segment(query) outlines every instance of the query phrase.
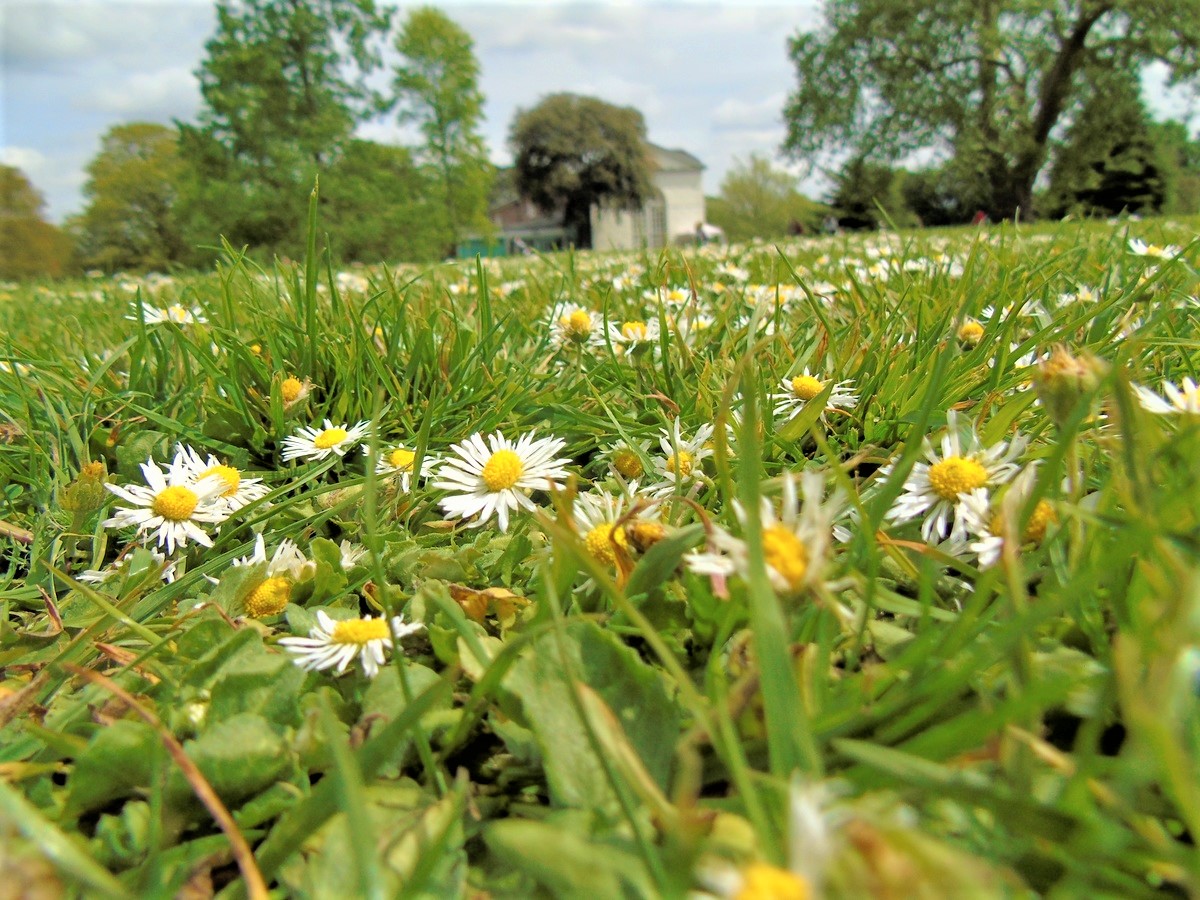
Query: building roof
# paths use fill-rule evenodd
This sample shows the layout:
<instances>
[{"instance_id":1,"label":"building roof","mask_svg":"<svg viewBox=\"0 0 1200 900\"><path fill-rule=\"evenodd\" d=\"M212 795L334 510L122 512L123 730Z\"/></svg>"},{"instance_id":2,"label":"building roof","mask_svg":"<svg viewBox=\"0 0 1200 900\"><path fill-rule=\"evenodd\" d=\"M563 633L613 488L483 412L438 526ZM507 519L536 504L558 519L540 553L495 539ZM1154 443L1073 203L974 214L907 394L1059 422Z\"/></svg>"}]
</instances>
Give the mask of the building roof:
<instances>
[{"instance_id":1,"label":"building roof","mask_svg":"<svg viewBox=\"0 0 1200 900\"><path fill-rule=\"evenodd\" d=\"M650 148L654 156L655 162L660 171L701 171L706 167L698 158L684 150L665 148L649 142Z\"/></svg>"}]
</instances>

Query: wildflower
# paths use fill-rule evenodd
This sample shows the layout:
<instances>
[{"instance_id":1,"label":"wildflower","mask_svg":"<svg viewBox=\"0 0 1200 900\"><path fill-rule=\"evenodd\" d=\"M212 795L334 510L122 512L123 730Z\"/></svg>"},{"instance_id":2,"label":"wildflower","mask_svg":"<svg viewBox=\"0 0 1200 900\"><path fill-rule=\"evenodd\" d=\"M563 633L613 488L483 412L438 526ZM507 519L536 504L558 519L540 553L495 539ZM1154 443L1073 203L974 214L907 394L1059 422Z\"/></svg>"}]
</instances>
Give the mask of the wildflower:
<instances>
[{"instance_id":1,"label":"wildflower","mask_svg":"<svg viewBox=\"0 0 1200 900\"><path fill-rule=\"evenodd\" d=\"M212 477L219 478L223 484L223 489L218 496L220 501L228 507L230 512L235 512L267 495L270 489L258 478L245 478L238 468L220 462L216 457L209 455L205 461L193 448L178 444L176 450L175 462L179 463L192 472L196 480Z\"/></svg>"},{"instance_id":2,"label":"wildflower","mask_svg":"<svg viewBox=\"0 0 1200 900\"><path fill-rule=\"evenodd\" d=\"M146 563L135 568L137 560L135 556L136 551L130 552L120 557L109 566L100 570L87 570L76 576L78 581L91 584L104 584L114 579L120 572L122 568L128 567L127 575L140 575L153 568L160 568L159 577L166 583L173 583L176 577L179 560L168 561L165 555L153 550L143 550L148 556L144 558Z\"/></svg>"},{"instance_id":3,"label":"wildflower","mask_svg":"<svg viewBox=\"0 0 1200 900\"><path fill-rule=\"evenodd\" d=\"M1036 464L1031 464L1015 477L1000 502L1000 509L994 511L986 489L975 489L963 499L968 530L974 538L967 548L978 557L979 565L984 568L993 566L1002 554L1007 532L1006 522L1014 522L1032 495L1036 478ZM1020 537L1020 544L1041 544L1050 525L1058 521L1057 512L1049 501L1042 497L1035 506Z\"/></svg>"},{"instance_id":4,"label":"wildflower","mask_svg":"<svg viewBox=\"0 0 1200 900\"><path fill-rule=\"evenodd\" d=\"M1181 248L1174 245L1166 245L1148 244L1140 239L1135 238L1128 241L1128 250L1136 256L1150 257L1167 260L1174 259L1182 253Z\"/></svg>"},{"instance_id":5,"label":"wildflower","mask_svg":"<svg viewBox=\"0 0 1200 900\"><path fill-rule=\"evenodd\" d=\"M1055 424L1061 426L1068 421L1077 404L1098 386L1102 372L1099 362L1088 358L1075 356L1062 346L1057 346L1048 357L1037 365L1033 381L1039 401Z\"/></svg>"},{"instance_id":6,"label":"wildflower","mask_svg":"<svg viewBox=\"0 0 1200 900\"><path fill-rule=\"evenodd\" d=\"M293 585L312 576L316 569L315 563L307 559L294 542L284 538L269 559L266 554L264 537L260 534L256 537L255 548L251 555L232 561L231 567L241 567L265 563L264 579L252 589L243 602L246 613L255 619L280 614L289 602Z\"/></svg>"},{"instance_id":7,"label":"wildflower","mask_svg":"<svg viewBox=\"0 0 1200 900\"><path fill-rule=\"evenodd\" d=\"M336 426L328 419L324 419L324 429L309 427L301 428L298 434L286 438L283 443L283 459L287 461L299 458L310 458L314 460L322 460L334 453L341 457L356 443L366 436L369 429L369 421L361 421L351 427L345 424Z\"/></svg>"},{"instance_id":8,"label":"wildflower","mask_svg":"<svg viewBox=\"0 0 1200 900\"><path fill-rule=\"evenodd\" d=\"M1181 381L1181 388L1170 381L1163 381L1162 388L1165 398L1142 386L1134 385L1134 389L1140 403L1147 411L1156 414L1165 414L1186 413L1200 416L1200 387L1188 376Z\"/></svg>"},{"instance_id":9,"label":"wildflower","mask_svg":"<svg viewBox=\"0 0 1200 900\"><path fill-rule=\"evenodd\" d=\"M406 493L410 491L416 456L414 451L400 445L384 452L375 462L375 470L377 474L394 479L402 492ZM362 446L363 453L369 455L370 451L367 446Z\"/></svg>"},{"instance_id":10,"label":"wildflower","mask_svg":"<svg viewBox=\"0 0 1200 900\"><path fill-rule=\"evenodd\" d=\"M957 340L964 349L971 349L978 345L984 336L985 330L981 323L973 319L968 318L959 328L957 332Z\"/></svg>"},{"instance_id":11,"label":"wildflower","mask_svg":"<svg viewBox=\"0 0 1200 900\"><path fill-rule=\"evenodd\" d=\"M174 304L164 308L159 308L147 303L141 303L142 317L147 325L154 325L168 323L179 325L206 324L207 320L198 307L188 309L178 304ZM134 315L124 317L130 320L137 321L139 317Z\"/></svg>"},{"instance_id":12,"label":"wildflower","mask_svg":"<svg viewBox=\"0 0 1200 900\"><path fill-rule=\"evenodd\" d=\"M1026 440L1019 436L1010 443L1001 442L989 448L982 448L972 429L965 444L958 428L956 413L952 410L947 413L947 429L941 443L942 452L940 458L926 437L924 441L924 452L927 462L916 463L905 482L903 491L887 514L889 520L900 524L925 515L921 531L924 541L948 536L953 540L963 540L967 532L962 501L970 492L980 488L991 489L1010 480L1017 470L1015 460L1025 450ZM880 469L881 476L887 478L894 470L894 464Z\"/></svg>"},{"instance_id":13,"label":"wildflower","mask_svg":"<svg viewBox=\"0 0 1200 900\"><path fill-rule=\"evenodd\" d=\"M336 667L337 674L343 674L357 655L364 675L373 679L386 660L386 652L392 648L393 642L415 633L425 627L419 623L406 624L401 616L394 617L389 621L382 617L374 618L370 616L335 621L323 610L317 610L318 624L311 629L308 637L286 637L278 642L296 656L295 663L302 668L313 672Z\"/></svg>"},{"instance_id":14,"label":"wildflower","mask_svg":"<svg viewBox=\"0 0 1200 900\"><path fill-rule=\"evenodd\" d=\"M307 399L311 391L312 383L307 378L302 381L294 376L287 376L280 382L280 395L285 410L293 407Z\"/></svg>"},{"instance_id":15,"label":"wildflower","mask_svg":"<svg viewBox=\"0 0 1200 900\"><path fill-rule=\"evenodd\" d=\"M166 547L168 554L174 554L176 547L185 547L189 538L204 546L212 546L212 540L199 526L203 524L219 524L229 517L229 507L220 496L229 487L223 479L215 475L200 479L177 457L165 472L151 460L140 465L147 485L120 486L106 483L105 487L120 498L132 504L132 508L118 508L114 516L102 522L105 527L119 528L135 524L139 534L155 531L157 545Z\"/></svg>"},{"instance_id":16,"label":"wildflower","mask_svg":"<svg viewBox=\"0 0 1200 900\"><path fill-rule=\"evenodd\" d=\"M769 498L761 498L759 513L764 560L771 585L780 595L796 595L820 577L828 553L833 519L842 503L840 492L824 501L824 478L820 473L809 471L800 476L801 500L797 493L796 477L790 473L784 476L780 512L778 516ZM709 549L688 554L684 560L692 572L720 577L736 574L745 579L749 574L749 554L746 542L717 526L709 540ZM745 508L735 500L734 512L743 530L748 520Z\"/></svg>"},{"instance_id":17,"label":"wildflower","mask_svg":"<svg viewBox=\"0 0 1200 900\"><path fill-rule=\"evenodd\" d=\"M624 321L620 325L614 324L609 325L609 338L616 352L620 354L629 354L643 347L652 346L659 340L659 324L657 319L651 319L647 321L638 320Z\"/></svg>"},{"instance_id":18,"label":"wildflower","mask_svg":"<svg viewBox=\"0 0 1200 900\"><path fill-rule=\"evenodd\" d=\"M597 315L578 304L562 303L555 308L551 316L551 330L555 344L560 347L572 346L580 348L598 343L600 339L599 322Z\"/></svg>"},{"instance_id":19,"label":"wildflower","mask_svg":"<svg viewBox=\"0 0 1200 900\"><path fill-rule=\"evenodd\" d=\"M689 493L696 491L706 480L701 467L702 461L713 454L709 444L715 427L711 424L701 425L689 441L682 436L680 419L675 418L670 430L661 429L660 445L663 455L653 460L654 469L660 481L647 492L654 497L674 493L677 489L689 488Z\"/></svg>"},{"instance_id":20,"label":"wildflower","mask_svg":"<svg viewBox=\"0 0 1200 900\"><path fill-rule=\"evenodd\" d=\"M773 394L770 399L777 401L773 411L776 417L787 415L788 419L794 418L813 400L824 391L828 383L812 375L806 366L803 373L781 382L784 393ZM858 404L858 397L848 389L853 385L853 381L842 381L834 384L826 401L823 413L841 409L852 409Z\"/></svg>"},{"instance_id":21,"label":"wildflower","mask_svg":"<svg viewBox=\"0 0 1200 900\"><path fill-rule=\"evenodd\" d=\"M609 470L620 479L627 481L636 481L644 477L646 471L644 461L649 451L649 443L645 441L638 441L630 443L622 443L611 449L607 455Z\"/></svg>"},{"instance_id":22,"label":"wildflower","mask_svg":"<svg viewBox=\"0 0 1200 900\"><path fill-rule=\"evenodd\" d=\"M557 438L534 438L532 434L522 435L515 444L497 431L485 441L479 433L451 448L452 455L443 462L435 473L434 488L455 492L441 501L440 505L447 513L464 519L476 516L470 527L481 527L495 514L501 531L507 531L510 511L535 509L528 495L533 490L549 490L558 481L566 478L566 459L555 458L566 442Z\"/></svg>"},{"instance_id":23,"label":"wildflower","mask_svg":"<svg viewBox=\"0 0 1200 900\"><path fill-rule=\"evenodd\" d=\"M615 525L625 514L629 505L629 496L613 495L602 492L590 492L576 497L572 509L574 523L588 553L602 565L620 568L620 563L628 560L629 541L624 530ZM636 483L631 488L636 492Z\"/></svg>"},{"instance_id":24,"label":"wildflower","mask_svg":"<svg viewBox=\"0 0 1200 900\"><path fill-rule=\"evenodd\" d=\"M339 544L340 560L340 564L343 570L348 570L360 564L367 555L367 550L363 547L357 547L353 545L347 540L343 539Z\"/></svg>"}]
</instances>

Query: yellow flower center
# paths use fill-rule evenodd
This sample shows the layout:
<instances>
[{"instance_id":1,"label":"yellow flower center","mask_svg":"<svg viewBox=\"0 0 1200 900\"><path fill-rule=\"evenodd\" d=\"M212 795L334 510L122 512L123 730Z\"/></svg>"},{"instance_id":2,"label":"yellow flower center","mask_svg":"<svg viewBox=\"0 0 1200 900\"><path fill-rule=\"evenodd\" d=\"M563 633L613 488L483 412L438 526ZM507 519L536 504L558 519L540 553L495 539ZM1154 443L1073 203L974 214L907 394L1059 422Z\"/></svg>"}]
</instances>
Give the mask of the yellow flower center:
<instances>
[{"instance_id":1,"label":"yellow flower center","mask_svg":"<svg viewBox=\"0 0 1200 900\"><path fill-rule=\"evenodd\" d=\"M259 618L278 614L284 610L290 598L291 583L286 577L276 576L265 580L252 591L245 599L244 604L247 614L255 618Z\"/></svg>"},{"instance_id":2,"label":"yellow flower center","mask_svg":"<svg viewBox=\"0 0 1200 900\"><path fill-rule=\"evenodd\" d=\"M661 540L666 537L666 528L659 522L642 520L638 519L625 526L626 537L631 544L640 551L644 552Z\"/></svg>"},{"instance_id":3,"label":"yellow flower center","mask_svg":"<svg viewBox=\"0 0 1200 900\"><path fill-rule=\"evenodd\" d=\"M331 428L323 431L314 438L313 443L314 447L321 450L330 449L338 445L347 439L348 433L344 428Z\"/></svg>"},{"instance_id":4,"label":"yellow flower center","mask_svg":"<svg viewBox=\"0 0 1200 900\"><path fill-rule=\"evenodd\" d=\"M170 486L157 493L152 501L151 508L154 514L167 520L179 522L189 519L199 502L199 497L195 492L185 486Z\"/></svg>"},{"instance_id":5,"label":"yellow flower center","mask_svg":"<svg viewBox=\"0 0 1200 900\"><path fill-rule=\"evenodd\" d=\"M644 340L647 338L648 330L646 323L641 321L631 321L622 323L621 332L624 337L629 340Z\"/></svg>"},{"instance_id":6,"label":"yellow flower center","mask_svg":"<svg viewBox=\"0 0 1200 900\"><path fill-rule=\"evenodd\" d=\"M989 477L985 468L978 462L969 458L952 456L931 466L928 475L930 484L934 492L940 497L949 501L956 501L961 494L987 485Z\"/></svg>"},{"instance_id":7,"label":"yellow flower center","mask_svg":"<svg viewBox=\"0 0 1200 900\"><path fill-rule=\"evenodd\" d=\"M182 306L176 305L172 305L168 307L168 317L172 322L179 323L183 323L187 321L188 317L188 313Z\"/></svg>"},{"instance_id":8,"label":"yellow flower center","mask_svg":"<svg viewBox=\"0 0 1200 900\"><path fill-rule=\"evenodd\" d=\"M792 590L798 590L803 586L808 567L808 552L802 541L791 531L785 527L777 525L764 530L762 539L765 562L784 579Z\"/></svg>"},{"instance_id":9,"label":"yellow flower center","mask_svg":"<svg viewBox=\"0 0 1200 900\"><path fill-rule=\"evenodd\" d=\"M598 561L611 565L615 564L616 558L616 551L614 544L624 550L628 548L628 540L623 530L616 529L612 523L603 523L591 529L585 537L584 542L587 550Z\"/></svg>"},{"instance_id":10,"label":"yellow flower center","mask_svg":"<svg viewBox=\"0 0 1200 900\"><path fill-rule=\"evenodd\" d=\"M960 327L957 334L959 341L971 347L977 345L984 335L984 328L980 323L973 320L969 320Z\"/></svg>"},{"instance_id":11,"label":"yellow flower center","mask_svg":"<svg viewBox=\"0 0 1200 900\"><path fill-rule=\"evenodd\" d=\"M626 448L616 452L613 457L613 466L619 474L628 479L638 479L644 474L644 467L640 458L634 451Z\"/></svg>"},{"instance_id":12,"label":"yellow flower center","mask_svg":"<svg viewBox=\"0 0 1200 900\"><path fill-rule=\"evenodd\" d=\"M338 621L331 634L331 643L366 645L372 641L386 638L390 636L386 619L381 617L372 619L359 619Z\"/></svg>"},{"instance_id":13,"label":"yellow flower center","mask_svg":"<svg viewBox=\"0 0 1200 900\"><path fill-rule=\"evenodd\" d=\"M407 471L411 470L415 459L415 453L405 448L398 448L391 451L387 457L388 464L399 471Z\"/></svg>"},{"instance_id":14,"label":"yellow flower center","mask_svg":"<svg viewBox=\"0 0 1200 900\"><path fill-rule=\"evenodd\" d=\"M104 475L105 469L103 463L96 461L85 464L82 468L79 476L81 479L100 480Z\"/></svg>"},{"instance_id":15,"label":"yellow flower center","mask_svg":"<svg viewBox=\"0 0 1200 900\"><path fill-rule=\"evenodd\" d=\"M222 491L221 496L233 496L238 491L240 484L240 473L237 468L226 465L217 465L207 469L200 474L200 479L212 476L217 476L225 483L226 489Z\"/></svg>"},{"instance_id":16,"label":"yellow flower center","mask_svg":"<svg viewBox=\"0 0 1200 900\"><path fill-rule=\"evenodd\" d=\"M1042 499L1037 504L1027 524L1023 537L1024 542L1039 544L1044 538L1049 525L1057 521L1057 514L1049 501Z\"/></svg>"},{"instance_id":17,"label":"yellow flower center","mask_svg":"<svg viewBox=\"0 0 1200 900\"><path fill-rule=\"evenodd\" d=\"M282 381L281 388L281 395L283 402L289 404L295 402L300 396L303 390L303 384L300 380L293 376L289 376Z\"/></svg>"},{"instance_id":18,"label":"yellow flower center","mask_svg":"<svg viewBox=\"0 0 1200 900\"><path fill-rule=\"evenodd\" d=\"M808 882L801 876L783 869L761 863L754 863L742 871L742 886L734 896L735 900L810 900L812 893Z\"/></svg>"},{"instance_id":19,"label":"yellow flower center","mask_svg":"<svg viewBox=\"0 0 1200 900\"><path fill-rule=\"evenodd\" d=\"M584 310L576 310L560 318L560 324L566 333L567 337L573 340L581 340L590 335L592 328L592 320L590 314Z\"/></svg>"},{"instance_id":20,"label":"yellow flower center","mask_svg":"<svg viewBox=\"0 0 1200 900\"><path fill-rule=\"evenodd\" d=\"M816 378L808 375L799 375L792 379L791 384L792 392L800 399L804 401L810 401L820 394L824 388L823 383Z\"/></svg>"},{"instance_id":21,"label":"yellow flower center","mask_svg":"<svg viewBox=\"0 0 1200 900\"><path fill-rule=\"evenodd\" d=\"M260 355L262 350L261 344L255 343L249 346L249 351L255 355Z\"/></svg>"},{"instance_id":22,"label":"yellow flower center","mask_svg":"<svg viewBox=\"0 0 1200 900\"><path fill-rule=\"evenodd\" d=\"M667 470L679 477L686 477L690 475L693 469L693 455L686 450L681 450L676 454L672 455L667 458Z\"/></svg>"},{"instance_id":23,"label":"yellow flower center","mask_svg":"<svg viewBox=\"0 0 1200 900\"><path fill-rule=\"evenodd\" d=\"M484 483L490 491L496 492L513 487L520 478L524 471L524 465L521 459L514 451L507 449L502 449L493 453L484 467L481 476Z\"/></svg>"},{"instance_id":24,"label":"yellow flower center","mask_svg":"<svg viewBox=\"0 0 1200 900\"><path fill-rule=\"evenodd\" d=\"M1146 248L1146 255L1159 257L1164 255L1164 249L1162 246L1155 244L1149 244Z\"/></svg>"}]
</instances>

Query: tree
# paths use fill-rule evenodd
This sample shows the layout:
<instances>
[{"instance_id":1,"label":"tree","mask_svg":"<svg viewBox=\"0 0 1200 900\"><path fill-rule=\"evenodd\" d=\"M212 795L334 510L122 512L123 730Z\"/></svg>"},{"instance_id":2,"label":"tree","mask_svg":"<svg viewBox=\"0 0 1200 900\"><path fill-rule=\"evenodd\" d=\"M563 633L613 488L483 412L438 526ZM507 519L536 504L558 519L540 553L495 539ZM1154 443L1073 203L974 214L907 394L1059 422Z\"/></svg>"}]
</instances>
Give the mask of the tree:
<instances>
[{"instance_id":1,"label":"tree","mask_svg":"<svg viewBox=\"0 0 1200 900\"><path fill-rule=\"evenodd\" d=\"M66 235L43 218L44 200L20 169L6 165L0 165L0 278L13 278L47 275L56 276L62 273L70 252L70 245Z\"/></svg>"},{"instance_id":2,"label":"tree","mask_svg":"<svg viewBox=\"0 0 1200 900\"><path fill-rule=\"evenodd\" d=\"M1071 127L1052 167L1046 204L1051 214L1060 216L1069 212L1107 216L1126 211L1146 214L1161 211L1169 189L1166 163L1161 156L1142 97L1137 72L1111 73L1106 79L1106 90L1090 98Z\"/></svg>"},{"instance_id":3,"label":"tree","mask_svg":"<svg viewBox=\"0 0 1200 900\"><path fill-rule=\"evenodd\" d=\"M849 161L838 174L829 201L837 212L840 225L847 228L875 228L888 221L896 225L915 224L905 206L902 194L905 172L869 160L860 156Z\"/></svg>"},{"instance_id":4,"label":"tree","mask_svg":"<svg viewBox=\"0 0 1200 900\"><path fill-rule=\"evenodd\" d=\"M297 245L302 238L303 207L316 175L339 158L357 123L381 110L380 97L366 84L367 75L381 63L376 39L387 32L389 15L376 9L374 0L219 0L217 33L206 45L206 57L198 72L204 103L197 126L181 125L181 150L193 173L184 195L189 225L201 240L213 242L220 232L233 242L273 248L285 243Z\"/></svg>"},{"instance_id":5,"label":"tree","mask_svg":"<svg viewBox=\"0 0 1200 900\"><path fill-rule=\"evenodd\" d=\"M480 69L470 36L442 12L429 6L411 12L396 40L396 48L405 59L395 72L394 87L401 121L418 125L426 141L420 156L437 176L432 186L440 196L445 215L446 243L454 245L465 230L488 228L487 205L494 174L480 130L484 98L478 86Z\"/></svg>"},{"instance_id":6,"label":"tree","mask_svg":"<svg viewBox=\"0 0 1200 900\"><path fill-rule=\"evenodd\" d=\"M511 127L509 141L514 153L518 192L545 210L563 209L564 221L579 247L591 247L590 207L603 203L637 209L651 194L651 162L646 141L646 127L641 113L630 107L618 107L595 98L566 93L549 94L530 110L518 110Z\"/></svg>"},{"instance_id":7,"label":"tree","mask_svg":"<svg viewBox=\"0 0 1200 900\"><path fill-rule=\"evenodd\" d=\"M902 4L892 0L832 0L825 5L825 22L818 32L796 35L789 45L798 80L784 110L789 128L784 149L795 158L844 149L882 159L897 159L914 150L932 148L976 159L988 189L988 212L1004 217L1031 212L1034 184L1048 159L1057 130L1095 90L1097 72L1138 67L1156 58L1167 63L1176 79L1193 79L1200 68L1200 20L1193 0L930 0Z\"/></svg>"},{"instance_id":8,"label":"tree","mask_svg":"<svg viewBox=\"0 0 1200 900\"><path fill-rule=\"evenodd\" d=\"M178 155L178 133L175 129L152 123L131 123L111 127L102 139L100 150L86 168L89 178L83 190L89 204L74 223L78 236L78 254L85 267L157 269L188 260L188 248L175 212L175 205L185 164Z\"/></svg>"},{"instance_id":9,"label":"tree","mask_svg":"<svg viewBox=\"0 0 1200 900\"><path fill-rule=\"evenodd\" d=\"M799 192L797 178L784 170L774 167L764 155L752 154L747 160L737 160L722 180L719 197L709 198L706 204L709 220L723 229L730 241L743 241L755 237L780 237L796 230L797 224L814 232L829 208L812 201Z\"/></svg>"}]
</instances>

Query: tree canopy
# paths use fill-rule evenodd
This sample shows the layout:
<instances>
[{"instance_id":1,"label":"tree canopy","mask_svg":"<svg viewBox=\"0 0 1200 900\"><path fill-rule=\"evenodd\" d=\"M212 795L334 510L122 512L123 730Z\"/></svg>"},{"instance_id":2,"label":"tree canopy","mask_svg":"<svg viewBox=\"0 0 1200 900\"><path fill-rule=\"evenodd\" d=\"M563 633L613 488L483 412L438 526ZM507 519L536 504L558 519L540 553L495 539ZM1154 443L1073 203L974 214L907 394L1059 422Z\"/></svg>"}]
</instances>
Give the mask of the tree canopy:
<instances>
[{"instance_id":1,"label":"tree canopy","mask_svg":"<svg viewBox=\"0 0 1200 900\"><path fill-rule=\"evenodd\" d=\"M824 23L818 31L796 35L789 44L798 82L784 109L788 127L784 150L798 160L834 150L895 160L916 149L929 148L972 159L986 190L988 211L999 217L1031 212L1034 183L1047 162L1055 136L1103 82L1098 73L1133 68L1155 59L1167 63L1174 79L1193 79L1200 70L1200 20L1194 0L933 0L899 4L891 0L831 0L824 6Z\"/></svg>"},{"instance_id":2,"label":"tree canopy","mask_svg":"<svg viewBox=\"0 0 1200 900\"><path fill-rule=\"evenodd\" d=\"M815 231L830 208L809 199L799 192L797 177L775 166L764 156L752 153L746 160L738 159L722 179L719 197L708 198L706 203L708 220L723 229L730 241L743 241L755 237L781 237L802 228Z\"/></svg>"},{"instance_id":3,"label":"tree canopy","mask_svg":"<svg viewBox=\"0 0 1200 900\"><path fill-rule=\"evenodd\" d=\"M396 48L402 56L393 83L400 121L418 125L426 143L417 153L434 174L428 187L440 196L447 243L454 244L464 231L487 228L487 203L494 173L480 129L482 121L484 97L478 86L480 70L469 34L440 11L431 7L420 7L409 14L396 40Z\"/></svg>"},{"instance_id":4,"label":"tree canopy","mask_svg":"<svg viewBox=\"0 0 1200 900\"><path fill-rule=\"evenodd\" d=\"M565 224L573 231L578 247L591 246L590 209L595 203L637 207L652 195L651 161L646 140L646 127L642 113L631 107L619 107L596 98L567 93L548 95L532 108L518 111L511 126L509 141L514 154L518 192L546 210L563 209Z\"/></svg>"},{"instance_id":5,"label":"tree canopy","mask_svg":"<svg viewBox=\"0 0 1200 900\"><path fill-rule=\"evenodd\" d=\"M70 246L66 237L58 228L46 221L43 214L44 199L21 170L12 166L0 164L0 277L7 278L61 274L69 256Z\"/></svg>"}]
</instances>

